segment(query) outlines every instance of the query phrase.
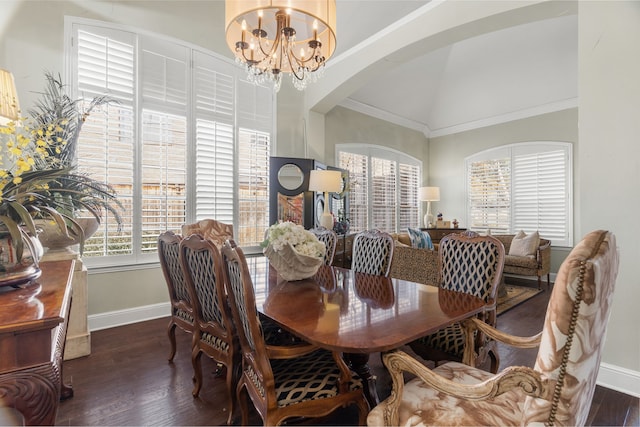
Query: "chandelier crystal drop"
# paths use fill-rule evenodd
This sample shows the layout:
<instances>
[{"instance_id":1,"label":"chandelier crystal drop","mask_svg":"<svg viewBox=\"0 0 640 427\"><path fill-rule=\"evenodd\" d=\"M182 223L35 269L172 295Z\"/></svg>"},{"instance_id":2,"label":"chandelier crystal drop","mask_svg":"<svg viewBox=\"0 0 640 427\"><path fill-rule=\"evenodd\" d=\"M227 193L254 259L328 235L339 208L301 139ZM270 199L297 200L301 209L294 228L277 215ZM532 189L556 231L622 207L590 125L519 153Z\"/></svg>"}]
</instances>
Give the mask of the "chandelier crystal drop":
<instances>
[{"instance_id":1,"label":"chandelier crystal drop","mask_svg":"<svg viewBox=\"0 0 640 427\"><path fill-rule=\"evenodd\" d=\"M261 84L271 81L276 92L281 88L283 73L291 73L293 86L302 91L311 82L315 82L322 76L326 62L335 51L336 41L336 0L226 0L226 37L229 48L234 52L237 62L244 64L249 82Z\"/></svg>"}]
</instances>

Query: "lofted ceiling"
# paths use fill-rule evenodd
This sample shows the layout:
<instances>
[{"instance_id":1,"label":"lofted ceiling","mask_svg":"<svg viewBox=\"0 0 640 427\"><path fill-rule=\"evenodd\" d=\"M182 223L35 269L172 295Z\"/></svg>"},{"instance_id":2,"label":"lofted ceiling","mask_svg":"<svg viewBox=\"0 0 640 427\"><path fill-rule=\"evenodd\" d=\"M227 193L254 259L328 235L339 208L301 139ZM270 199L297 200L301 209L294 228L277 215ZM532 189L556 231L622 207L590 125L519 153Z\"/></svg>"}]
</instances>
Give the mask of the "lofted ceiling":
<instances>
[{"instance_id":1,"label":"lofted ceiling","mask_svg":"<svg viewBox=\"0 0 640 427\"><path fill-rule=\"evenodd\" d=\"M386 65L384 72L367 74L362 72L357 75L357 83L342 85L346 89L335 103L395 123L424 132L428 136L433 137L577 106L578 89L577 58L578 19L575 11L563 12L557 16L504 27L495 31L475 35L424 53L394 57L392 66ZM334 62L344 62L372 42L401 25L408 16L429 13L429 8L434 5L422 0L337 0L337 48L327 67L327 76Z\"/></svg>"}]
</instances>

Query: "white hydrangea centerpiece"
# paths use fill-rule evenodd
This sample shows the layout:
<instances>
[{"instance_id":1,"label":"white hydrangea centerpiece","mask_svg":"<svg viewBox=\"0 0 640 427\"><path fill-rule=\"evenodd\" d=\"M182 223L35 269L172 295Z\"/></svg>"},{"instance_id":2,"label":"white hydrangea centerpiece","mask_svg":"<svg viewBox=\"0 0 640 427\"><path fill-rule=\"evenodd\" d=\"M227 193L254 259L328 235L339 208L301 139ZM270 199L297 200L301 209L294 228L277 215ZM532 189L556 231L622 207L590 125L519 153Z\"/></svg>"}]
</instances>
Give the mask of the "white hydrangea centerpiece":
<instances>
[{"instance_id":1,"label":"white hydrangea centerpiece","mask_svg":"<svg viewBox=\"0 0 640 427\"><path fill-rule=\"evenodd\" d=\"M323 261L326 249L324 243L320 242L315 235L300 225L287 221L272 225L267 231L266 240L261 244L264 248L263 252L273 266L284 279L289 281L305 279L315 274Z\"/></svg>"}]
</instances>

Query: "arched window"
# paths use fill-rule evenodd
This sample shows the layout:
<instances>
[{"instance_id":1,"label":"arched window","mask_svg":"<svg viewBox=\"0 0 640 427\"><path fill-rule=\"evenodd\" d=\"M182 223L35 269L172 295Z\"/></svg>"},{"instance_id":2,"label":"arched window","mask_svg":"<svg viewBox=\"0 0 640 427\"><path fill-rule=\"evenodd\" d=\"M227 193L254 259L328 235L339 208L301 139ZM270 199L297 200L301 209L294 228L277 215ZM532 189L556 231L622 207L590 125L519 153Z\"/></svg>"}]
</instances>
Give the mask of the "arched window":
<instances>
[{"instance_id":1,"label":"arched window","mask_svg":"<svg viewBox=\"0 0 640 427\"><path fill-rule=\"evenodd\" d=\"M564 142L525 142L500 147L480 152L465 159L466 165L467 223L469 228L474 231L500 233L514 233L520 230L530 232L538 230L541 236L551 240L553 246L573 246L572 203L572 144Z\"/></svg>"},{"instance_id":2,"label":"arched window","mask_svg":"<svg viewBox=\"0 0 640 427\"><path fill-rule=\"evenodd\" d=\"M374 228L389 232L398 232L420 224L420 204L418 200L418 191L422 175L422 162L406 154L390 148L365 144L338 144L336 148L337 163L339 167L349 171L349 196L350 210L348 215L350 222L350 231L357 232Z\"/></svg>"}]
</instances>

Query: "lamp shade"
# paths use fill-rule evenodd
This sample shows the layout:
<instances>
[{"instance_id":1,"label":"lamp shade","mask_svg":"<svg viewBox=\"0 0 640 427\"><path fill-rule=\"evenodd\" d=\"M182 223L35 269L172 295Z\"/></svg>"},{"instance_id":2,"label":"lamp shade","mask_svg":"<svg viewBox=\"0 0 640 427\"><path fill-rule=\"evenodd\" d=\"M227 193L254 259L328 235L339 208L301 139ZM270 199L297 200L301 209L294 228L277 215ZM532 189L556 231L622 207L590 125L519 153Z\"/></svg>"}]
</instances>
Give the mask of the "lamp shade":
<instances>
[{"instance_id":1,"label":"lamp shade","mask_svg":"<svg viewBox=\"0 0 640 427\"><path fill-rule=\"evenodd\" d=\"M6 70L0 69L0 124L5 124L13 120L17 120L19 117L19 107L16 87L12 73Z\"/></svg>"},{"instance_id":2,"label":"lamp shade","mask_svg":"<svg viewBox=\"0 0 640 427\"><path fill-rule=\"evenodd\" d=\"M420 187L419 190L419 200L422 201L439 201L440 199L440 191L439 187Z\"/></svg>"},{"instance_id":3,"label":"lamp shade","mask_svg":"<svg viewBox=\"0 0 640 427\"><path fill-rule=\"evenodd\" d=\"M326 192L338 192L342 190L342 175L340 171L332 170L310 170L309 191Z\"/></svg>"}]
</instances>

